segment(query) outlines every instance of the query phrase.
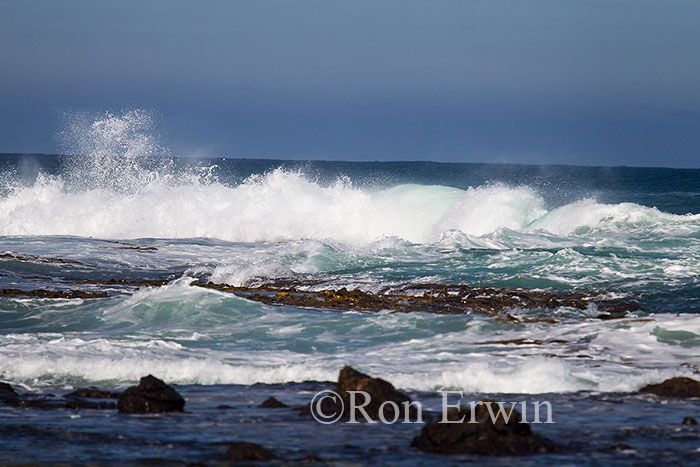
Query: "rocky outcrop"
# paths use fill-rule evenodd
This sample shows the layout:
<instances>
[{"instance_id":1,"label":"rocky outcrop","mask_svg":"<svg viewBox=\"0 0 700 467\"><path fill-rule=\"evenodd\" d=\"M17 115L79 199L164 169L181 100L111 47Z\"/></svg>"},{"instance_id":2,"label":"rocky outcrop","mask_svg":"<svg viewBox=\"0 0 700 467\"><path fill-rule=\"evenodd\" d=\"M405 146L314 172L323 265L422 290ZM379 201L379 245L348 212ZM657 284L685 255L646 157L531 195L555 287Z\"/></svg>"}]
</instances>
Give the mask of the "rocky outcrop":
<instances>
[{"instance_id":1,"label":"rocky outcrop","mask_svg":"<svg viewBox=\"0 0 700 467\"><path fill-rule=\"evenodd\" d=\"M226 460L239 461L266 461L274 459L272 452L257 444L248 442L237 442L230 444L224 457Z\"/></svg>"},{"instance_id":2,"label":"rocky outcrop","mask_svg":"<svg viewBox=\"0 0 700 467\"><path fill-rule=\"evenodd\" d=\"M698 425L698 421L694 418L690 416L688 416L684 418L682 422L683 425Z\"/></svg>"},{"instance_id":3,"label":"rocky outcrop","mask_svg":"<svg viewBox=\"0 0 700 467\"><path fill-rule=\"evenodd\" d=\"M269 397L259 405L258 408L265 408L269 409L278 408L288 408L289 406L273 397Z\"/></svg>"},{"instance_id":4,"label":"rocky outcrop","mask_svg":"<svg viewBox=\"0 0 700 467\"><path fill-rule=\"evenodd\" d=\"M323 414L322 419L327 420L348 420L352 418L359 422L364 422L368 419L375 421L381 420L380 411L386 421L418 420L418 415L415 405L410 405L411 401L410 397L395 389L391 383L379 378L374 378L358 371L349 366L345 366L340 371L336 388L325 397L321 399L316 403L299 408L301 415L316 415ZM358 393L354 394L355 409L353 414L351 409L353 401L351 391L363 391L367 396ZM398 407L398 415L394 408Z\"/></svg>"},{"instance_id":5,"label":"rocky outcrop","mask_svg":"<svg viewBox=\"0 0 700 467\"><path fill-rule=\"evenodd\" d=\"M385 420L392 420L398 416L403 420L406 415L404 409L411 401L410 397L395 389L391 383L379 378L374 378L360 372L349 366L345 366L339 373L338 382L338 390L345 403L345 416L349 418L350 400L350 391L362 391L368 394L369 404L364 407L369 417L375 420L379 419L380 410L382 411ZM364 396L359 395L355 397L356 405L364 404ZM394 406L399 407L399 414L395 413ZM415 410L407 415L415 417ZM360 419L360 414L356 414L356 418Z\"/></svg>"},{"instance_id":6,"label":"rocky outcrop","mask_svg":"<svg viewBox=\"0 0 700 467\"><path fill-rule=\"evenodd\" d=\"M519 423L522 419L520 413L506 405L504 409L510 413L507 422L499 411L495 401L484 400L474 408L473 417L471 406L447 411L447 419L455 423L444 423L440 420L432 420L424 426L419 436L415 437L411 444L419 450L431 453L451 455L461 455L468 454L488 456L511 456L543 453L557 451L557 446L551 442L533 434L529 424ZM492 410L496 417L495 424L485 403L491 403ZM470 423L473 419L476 423Z\"/></svg>"},{"instance_id":7,"label":"rocky outcrop","mask_svg":"<svg viewBox=\"0 0 700 467\"><path fill-rule=\"evenodd\" d=\"M675 377L666 380L661 383L648 385L640 389L640 392L645 393L649 393L664 397L677 397L681 398L700 397L700 382L686 377Z\"/></svg>"},{"instance_id":8,"label":"rocky outcrop","mask_svg":"<svg viewBox=\"0 0 700 467\"><path fill-rule=\"evenodd\" d=\"M117 405L119 412L126 413L149 413L178 412L183 410L186 401L173 388L154 376L149 375L141 378L139 385L128 388L120 395Z\"/></svg>"},{"instance_id":9,"label":"rocky outcrop","mask_svg":"<svg viewBox=\"0 0 700 467\"><path fill-rule=\"evenodd\" d=\"M40 289L28 290L24 290L13 288L6 288L4 289L0 289L0 297L29 297L36 298L83 299L104 298L109 296L106 292L98 292L94 293L77 290L60 291Z\"/></svg>"},{"instance_id":10,"label":"rocky outcrop","mask_svg":"<svg viewBox=\"0 0 700 467\"><path fill-rule=\"evenodd\" d=\"M504 317L501 312L516 309L540 309L545 310L566 307L585 310L593 306L600 312L598 319L611 319L624 317L627 312L640 309L639 302L616 299L605 299L576 292L545 291L507 288L473 287L463 285L415 284L395 289L387 289L375 294L357 289L317 289L318 283L285 282L256 287L243 287L221 284L196 282L191 285L235 294L244 298L271 305L301 307L319 309L353 310L375 312L386 310L397 312L427 312L441 314L464 314L476 312L511 320L519 320L513 317Z\"/></svg>"}]
</instances>

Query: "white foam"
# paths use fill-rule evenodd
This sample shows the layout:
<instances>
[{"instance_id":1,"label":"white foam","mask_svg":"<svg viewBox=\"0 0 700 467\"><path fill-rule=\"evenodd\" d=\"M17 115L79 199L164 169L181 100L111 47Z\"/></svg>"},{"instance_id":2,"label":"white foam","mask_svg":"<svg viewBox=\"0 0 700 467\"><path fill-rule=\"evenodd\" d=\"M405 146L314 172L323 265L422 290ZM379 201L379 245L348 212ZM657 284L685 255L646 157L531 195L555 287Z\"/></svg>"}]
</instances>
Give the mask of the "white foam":
<instances>
[{"instance_id":1,"label":"white foam","mask_svg":"<svg viewBox=\"0 0 700 467\"><path fill-rule=\"evenodd\" d=\"M309 179L302 174L279 169L263 176L255 176L234 187L194 180L175 182L163 180L152 181L138 193L120 193L101 188L77 191L68 188L61 177L40 176L33 186L15 188L8 196L0 200L0 235L68 235L126 239L147 237L166 238L208 237L237 242L273 242L305 239L330 240L349 245L367 245L387 237L397 237L414 243L430 243L443 239L446 232L460 232L474 246L505 248L513 244L503 241L504 229L526 233L536 230L565 237L585 227L602 229L661 225L666 228L700 221L700 216L676 216L632 204L604 205L587 200L546 212L541 198L531 188L490 185L462 190L447 187L407 185L377 191L358 189L344 180L325 186ZM551 236L540 242L552 242Z\"/></svg>"},{"instance_id":2,"label":"white foam","mask_svg":"<svg viewBox=\"0 0 700 467\"><path fill-rule=\"evenodd\" d=\"M675 376L691 376L700 338L700 318L696 315L650 315L644 318L612 321L560 318L559 324L535 323L513 326L482 317L438 317L421 314L379 314L296 312L250 302L225 294L188 286L185 279L168 286L143 289L126 298L97 305L103 324L92 331L58 333L9 334L0 337L0 379L31 386L88 385L124 386L149 373L179 384L244 384L315 380L335 380L339 370L345 363L391 382L400 388L429 391L444 389L486 393L528 393L592 391L637 391L641 386ZM68 322L89 311L89 303L64 311Z\"/></svg>"},{"instance_id":3,"label":"white foam","mask_svg":"<svg viewBox=\"0 0 700 467\"><path fill-rule=\"evenodd\" d=\"M403 185L385 189L360 189L340 174L334 183L322 184L300 173L280 169L252 176L238 185L230 186L217 182L210 169L175 172L173 162L154 134L152 113L137 109L119 115L105 114L91 119L88 114L71 115L63 134L66 153L77 154L68 160L68 170L60 176L40 175L31 186L23 186L11 177L4 180L0 200L0 235L70 235L108 239L208 237L236 242L279 242L307 239L356 246L367 246L386 238L396 238L415 243L445 242L447 237L466 247L489 248L535 247L625 241L626 235L645 229L679 237L697 233L700 228L700 215L678 216L630 203L609 205L583 200L548 211L541 195L530 187L489 184L464 190L441 186ZM606 234L592 235L591 230L622 233L611 240Z\"/></svg>"},{"instance_id":4,"label":"white foam","mask_svg":"<svg viewBox=\"0 0 700 467\"><path fill-rule=\"evenodd\" d=\"M232 264L217 266L211 274L211 281L218 283L224 283L236 286L250 286L257 279L289 279L294 278L295 272L280 262L271 260L247 264Z\"/></svg>"},{"instance_id":5,"label":"white foam","mask_svg":"<svg viewBox=\"0 0 700 467\"><path fill-rule=\"evenodd\" d=\"M687 233L686 226L691 225L697 230L700 215L675 215L662 212L655 208L651 208L631 203L609 204L602 204L590 199L586 199L562 206L549 212L532 222L530 228L543 230L558 235L570 235L583 228L613 231L627 230L628 232L655 226L661 226L666 234L673 234L675 229L682 228L681 234Z\"/></svg>"}]
</instances>

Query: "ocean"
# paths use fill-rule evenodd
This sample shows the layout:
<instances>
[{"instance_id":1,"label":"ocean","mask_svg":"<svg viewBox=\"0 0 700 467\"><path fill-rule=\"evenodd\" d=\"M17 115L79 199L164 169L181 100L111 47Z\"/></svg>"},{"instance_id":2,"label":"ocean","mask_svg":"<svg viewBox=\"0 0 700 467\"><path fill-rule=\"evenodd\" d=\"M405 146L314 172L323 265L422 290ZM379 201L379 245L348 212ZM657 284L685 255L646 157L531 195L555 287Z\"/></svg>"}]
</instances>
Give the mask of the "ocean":
<instances>
[{"instance_id":1,"label":"ocean","mask_svg":"<svg viewBox=\"0 0 700 467\"><path fill-rule=\"evenodd\" d=\"M661 399L638 391L642 386L676 376L698 377L700 373L700 170L413 162L347 162L175 157L162 147L135 114L99 120L70 131L72 156L4 154L0 159L0 289L107 294L100 298L81 297L47 298L31 294L0 297L0 379L25 393L60 395L80 386L122 390L150 373L175 386L187 401L187 414L128 416L105 410L0 407L2 462L76 463L211 462L227 440L251 441L269 447L292 460L314 455L331 464L413 464L475 462L539 464L656 464L700 461L700 430L680 424L683 417L700 415L700 400ZM533 425L533 430L566 447L561 452L513 459L445 457L417 452L409 446L420 425L321 425L290 410L266 411L255 407L270 394L290 404L303 405L335 379L345 364L386 380L432 408L440 405L439 390L463 390L467 399L551 400L555 424ZM512 308L457 314L321 308L265 303L234 293L192 285L211 283L242 287L292 287L304 291L355 289L374 294L424 284L535 290L592 297L588 307ZM610 299L639 305L615 319L602 319L594 299Z\"/></svg>"}]
</instances>

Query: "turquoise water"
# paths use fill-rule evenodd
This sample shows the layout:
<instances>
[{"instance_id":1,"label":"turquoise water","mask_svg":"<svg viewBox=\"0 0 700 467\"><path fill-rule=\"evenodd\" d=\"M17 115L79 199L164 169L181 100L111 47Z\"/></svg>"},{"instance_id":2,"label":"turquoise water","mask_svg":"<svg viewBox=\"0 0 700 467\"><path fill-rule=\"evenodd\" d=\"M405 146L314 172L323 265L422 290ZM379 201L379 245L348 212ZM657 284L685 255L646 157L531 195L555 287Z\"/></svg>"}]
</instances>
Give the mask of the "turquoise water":
<instances>
[{"instance_id":1,"label":"turquoise water","mask_svg":"<svg viewBox=\"0 0 700 467\"><path fill-rule=\"evenodd\" d=\"M335 380L342 365L349 364L408 391L463 390L469 393L557 394L563 403L595 412L594 394L629 392L673 376L698 377L700 362L700 170L466 164L314 162L222 159L197 160L170 156L127 117L112 117L81 130L73 156L4 155L0 163L0 288L108 290L109 299L70 299L0 298L0 379L28 390L60 392L78 386L125 387L149 372L171 383L212 391L220 397L252 397L252 384ZM369 291L415 283L440 283L584 291L589 294L638 301L642 309L619 320L601 321L596 309L508 310L529 322L509 323L477 314L460 316L322 311L268 306L223 293L189 286L194 280L253 286L281 279L308 282L312 288L358 288ZM80 280L169 280L168 286L133 288L75 284ZM698 406L680 404L673 416ZM634 415L623 410L619 423ZM609 430L621 429L611 420Z\"/></svg>"},{"instance_id":2,"label":"turquoise water","mask_svg":"<svg viewBox=\"0 0 700 467\"><path fill-rule=\"evenodd\" d=\"M415 163L357 163L171 159L166 163L119 166L115 161L108 185L92 165L80 166L73 157L5 157L5 195L0 201L1 287L71 289L80 280L167 279L170 285L131 292L121 289L105 300L2 299L0 361L3 378L32 386L71 384L124 385L151 371L183 384L243 384L333 379L337 368L348 362L391 379L404 388L418 390L445 388L479 391L524 392L594 390L633 390L671 375L694 375L700 343L700 218L699 212L700 171L657 169L550 167ZM342 313L276 308L188 285L195 280L252 286L279 279L316 282L315 288L358 288L376 292L385 287L424 282L572 290L639 301L643 309L623 321L595 321L596 310L515 311L515 315L555 316L558 323L505 324L485 317ZM542 344L479 344L484 341L534 339Z\"/></svg>"}]
</instances>

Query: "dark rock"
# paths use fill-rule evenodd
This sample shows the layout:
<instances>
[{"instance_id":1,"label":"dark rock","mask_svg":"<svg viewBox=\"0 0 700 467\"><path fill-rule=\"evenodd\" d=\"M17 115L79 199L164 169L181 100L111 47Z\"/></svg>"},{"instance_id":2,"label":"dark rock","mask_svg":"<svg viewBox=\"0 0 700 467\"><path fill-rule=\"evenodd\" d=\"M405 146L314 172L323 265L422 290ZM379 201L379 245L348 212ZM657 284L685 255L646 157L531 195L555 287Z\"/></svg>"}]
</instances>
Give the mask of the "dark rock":
<instances>
[{"instance_id":1,"label":"dark rock","mask_svg":"<svg viewBox=\"0 0 700 467\"><path fill-rule=\"evenodd\" d=\"M83 398L106 399L117 399L120 397L120 393L116 392L105 391L94 388L80 388L63 396L66 398Z\"/></svg>"},{"instance_id":2,"label":"dark rock","mask_svg":"<svg viewBox=\"0 0 700 467\"><path fill-rule=\"evenodd\" d=\"M478 423L469 423L472 418L471 406L447 411L447 419L457 423L442 423L438 420L431 421L424 426L419 436L414 438L411 445L425 452L452 455L459 455L468 454L490 456L509 456L553 452L558 450L557 446L551 442L533 434L528 423L519 423L522 419L520 413L513 409L507 423L499 413L494 401L485 400L474 408L474 420ZM494 402L493 413L499 415L494 424L485 402ZM504 406L505 411L509 411L509 406ZM465 421L458 422L463 416Z\"/></svg>"},{"instance_id":3,"label":"dark rock","mask_svg":"<svg viewBox=\"0 0 700 467\"><path fill-rule=\"evenodd\" d=\"M548 291L504 288L472 287L464 285L430 284L414 284L396 289L388 288L376 294L357 289L353 290L342 289L302 290L317 286L317 281L283 281L254 287L244 287L221 284L194 282L190 285L232 293L247 299L271 305L299 307L326 310L331 309L377 312L388 310L399 312L427 312L441 314L459 314L482 313L510 321L531 320L545 322L555 322L552 318L532 317L514 317L501 312L516 309L538 310L568 307L584 310L595 304L600 313L599 319L615 319L625 317L628 312L640 309L640 304L634 301L611 299L602 300L598 297L574 292Z\"/></svg>"},{"instance_id":4,"label":"dark rock","mask_svg":"<svg viewBox=\"0 0 700 467\"><path fill-rule=\"evenodd\" d=\"M46 263L64 264L83 265L87 264L79 261L67 260L59 258L41 257L30 255L21 255L7 252L0 255L0 259L7 260L13 260L25 262Z\"/></svg>"},{"instance_id":5,"label":"dark rock","mask_svg":"<svg viewBox=\"0 0 700 467\"><path fill-rule=\"evenodd\" d=\"M130 250L149 251L155 251L159 250L155 247L149 247L129 246L126 246L122 247L115 247L118 249Z\"/></svg>"},{"instance_id":6,"label":"dark rock","mask_svg":"<svg viewBox=\"0 0 700 467\"><path fill-rule=\"evenodd\" d=\"M117 407L114 402L101 401L97 402L87 400L79 398L70 398L65 400L65 407L72 409L83 409L104 410L113 409Z\"/></svg>"},{"instance_id":7,"label":"dark rock","mask_svg":"<svg viewBox=\"0 0 700 467\"><path fill-rule=\"evenodd\" d=\"M345 416L349 418L350 398L348 391L364 391L369 395L370 401L368 405L364 407L369 417L375 420L379 419L380 406L385 402L393 402L398 406L401 420L405 419L404 406L412 401L409 397L394 388L392 384L380 378L374 378L360 372L349 366L345 366L339 373L338 382L338 390L344 402ZM393 420L396 415L392 404L386 404L382 411L386 420ZM365 402L362 394L357 394L355 400L357 407ZM409 416L415 419L415 408L411 405ZM364 419L358 408L356 415L357 420Z\"/></svg>"},{"instance_id":8,"label":"dark rock","mask_svg":"<svg viewBox=\"0 0 700 467\"><path fill-rule=\"evenodd\" d=\"M657 384L648 385L640 389L640 392L645 393L649 393L664 397L700 397L700 382L686 377L676 377L665 380L661 383Z\"/></svg>"},{"instance_id":9,"label":"dark rock","mask_svg":"<svg viewBox=\"0 0 700 467\"><path fill-rule=\"evenodd\" d=\"M66 408L66 401L54 397L34 394L26 394L20 399L19 404L21 407L46 409L61 409Z\"/></svg>"},{"instance_id":10,"label":"dark rock","mask_svg":"<svg viewBox=\"0 0 700 467\"><path fill-rule=\"evenodd\" d=\"M109 296L106 292L102 292L94 293L77 290L61 291L38 289L28 291L14 288L8 288L4 289L0 289L0 297L28 297L41 298L74 299L78 298L83 299L104 298Z\"/></svg>"},{"instance_id":11,"label":"dark rock","mask_svg":"<svg viewBox=\"0 0 700 467\"><path fill-rule=\"evenodd\" d=\"M694 418L689 416L687 417L685 417L682 422L683 425L698 425L698 421Z\"/></svg>"},{"instance_id":12,"label":"dark rock","mask_svg":"<svg viewBox=\"0 0 700 467\"><path fill-rule=\"evenodd\" d=\"M52 409L61 409L65 408L74 409L112 409L116 408L116 404L112 402L106 402L102 401L98 402L86 400L80 397L71 397L61 398L49 393L40 394L26 393L20 397L8 383L0 383L0 401L10 405L19 406L29 408Z\"/></svg>"},{"instance_id":13,"label":"dark rock","mask_svg":"<svg viewBox=\"0 0 700 467\"><path fill-rule=\"evenodd\" d=\"M221 404L217 406L216 405L215 409L224 410L233 409L234 407L229 405L223 404Z\"/></svg>"},{"instance_id":14,"label":"dark rock","mask_svg":"<svg viewBox=\"0 0 700 467\"><path fill-rule=\"evenodd\" d=\"M257 444L248 442L237 442L229 445L229 447L224 457L226 460L243 461L266 461L271 460L275 457L270 451Z\"/></svg>"},{"instance_id":15,"label":"dark rock","mask_svg":"<svg viewBox=\"0 0 700 467\"><path fill-rule=\"evenodd\" d=\"M119 412L126 413L150 413L173 412L182 411L186 401L171 387L162 381L150 375L141 378L139 385L128 388L120 396L117 404Z\"/></svg>"},{"instance_id":16,"label":"dark rock","mask_svg":"<svg viewBox=\"0 0 700 467\"><path fill-rule=\"evenodd\" d=\"M258 408L288 408L289 406L273 397L269 397L259 405Z\"/></svg>"},{"instance_id":17,"label":"dark rock","mask_svg":"<svg viewBox=\"0 0 700 467\"><path fill-rule=\"evenodd\" d=\"M375 421L380 420L380 408L383 404L389 402L393 404L385 404L381 410L385 421L390 422L394 421L401 422L407 419L412 420L419 420L419 415L415 405L410 405L411 399L406 395L395 389L392 384L382 379L369 376L360 372L349 366L345 366L339 373L337 387L323 398L313 404L293 408L302 416L318 416L327 421L342 419L349 420L352 416L351 410L352 394L348 391L363 391L368 395L354 394L355 400L354 421L364 422L368 418ZM365 397L369 397L369 403L365 406ZM394 404L399 408L398 415L394 409ZM367 417L361 412L366 411Z\"/></svg>"},{"instance_id":18,"label":"dark rock","mask_svg":"<svg viewBox=\"0 0 700 467\"><path fill-rule=\"evenodd\" d=\"M2 382L0 385L0 401L6 404L11 405L19 405L19 396L12 386L10 384Z\"/></svg>"}]
</instances>

